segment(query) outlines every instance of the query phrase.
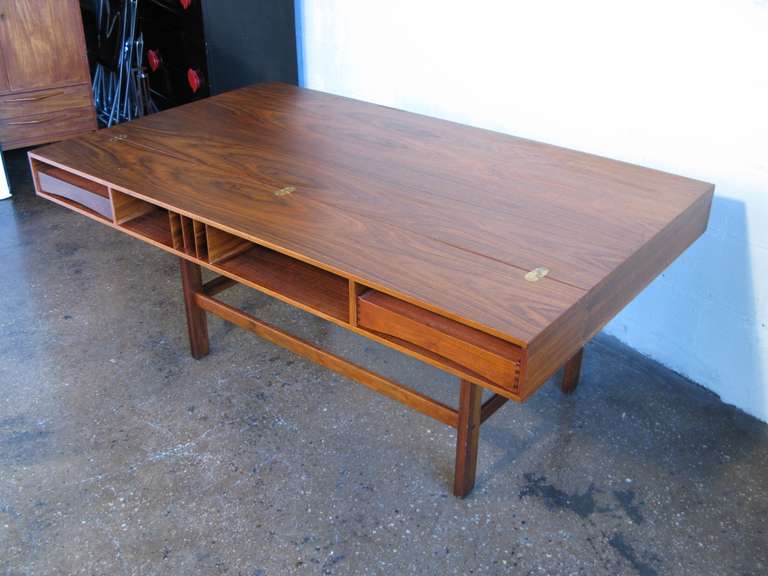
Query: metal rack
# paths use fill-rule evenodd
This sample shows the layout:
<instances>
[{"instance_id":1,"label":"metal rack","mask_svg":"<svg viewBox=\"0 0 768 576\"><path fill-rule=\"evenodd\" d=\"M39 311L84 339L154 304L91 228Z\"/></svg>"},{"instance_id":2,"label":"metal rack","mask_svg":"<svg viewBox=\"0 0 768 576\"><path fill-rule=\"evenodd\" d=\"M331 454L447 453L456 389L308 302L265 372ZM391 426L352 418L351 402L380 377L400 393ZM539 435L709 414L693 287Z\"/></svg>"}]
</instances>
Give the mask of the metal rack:
<instances>
[{"instance_id":1,"label":"metal rack","mask_svg":"<svg viewBox=\"0 0 768 576\"><path fill-rule=\"evenodd\" d=\"M159 110L152 98L145 64L144 35L137 31L138 8L139 0L99 0L97 14L99 53L92 85L94 102L96 107L99 121L106 126L131 120Z\"/></svg>"}]
</instances>

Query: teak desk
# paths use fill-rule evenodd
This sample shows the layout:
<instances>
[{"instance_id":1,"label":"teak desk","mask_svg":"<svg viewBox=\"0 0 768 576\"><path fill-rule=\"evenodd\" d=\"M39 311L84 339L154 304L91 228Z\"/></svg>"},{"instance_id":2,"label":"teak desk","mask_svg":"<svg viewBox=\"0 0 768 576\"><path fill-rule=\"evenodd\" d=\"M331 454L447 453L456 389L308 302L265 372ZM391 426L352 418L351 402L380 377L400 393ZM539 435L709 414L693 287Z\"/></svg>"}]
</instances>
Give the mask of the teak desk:
<instances>
[{"instance_id":1,"label":"teak desk","mask_svg":"<svg viewBox=\"0 0 768 576\"><path fill-rule=\"evenodd\" d=\"M29 153L37 194L180 257L191 353L197 359L208 354L207 312L219 316L457 429L454 494L464 496L473 488L480 425L509 399L523 402L563 365L562 390L570 393L577 385L583 345L705 230L714 189L710 184L582 153L287 85L269 84L245 88ZM247 285L459 377L461 384L457 410L282 331L213 297L235 283ZM205 285L201 280L201 265L220 275ZM495 394L482 404L483 387Z\"/></svg>"}]
</instances>

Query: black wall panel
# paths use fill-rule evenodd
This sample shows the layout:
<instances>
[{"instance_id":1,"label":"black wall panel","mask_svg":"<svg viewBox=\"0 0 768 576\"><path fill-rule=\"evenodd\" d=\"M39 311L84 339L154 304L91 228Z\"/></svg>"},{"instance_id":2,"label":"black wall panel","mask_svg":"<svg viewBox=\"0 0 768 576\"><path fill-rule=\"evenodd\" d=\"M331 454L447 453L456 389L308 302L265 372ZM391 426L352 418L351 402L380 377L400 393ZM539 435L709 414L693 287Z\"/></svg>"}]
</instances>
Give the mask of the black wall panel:
<instances>
[{"instance_id":1,"label":"black wall panel","mask_svg":"<svg viewBox=\"0 0 768 576\"><path fill-rule=\"evenodd\" d=\"M294 0L138 0L138 29L144 36L144 67L147 71L155 103L162 109L262 81L277 81L298 84L298 76ZM88 39L89 55L94 63L98 56L96 46L95 14L100 0L81 0ZM121 0L109 0L115 11L120 11Z\"/></svg>"},{"instance_id":2,"label":"black wall panel","mask_svg":"<svg viewBox=\"0 0 768 576\"><path fill-rule=\"evenodd\" d=\"M203 20L207 45L209 78L212 93L218 93L262 81L279 81L296 84L298 80L295 21L293 0L203 0Z\"/></svg>"}]
</instances>

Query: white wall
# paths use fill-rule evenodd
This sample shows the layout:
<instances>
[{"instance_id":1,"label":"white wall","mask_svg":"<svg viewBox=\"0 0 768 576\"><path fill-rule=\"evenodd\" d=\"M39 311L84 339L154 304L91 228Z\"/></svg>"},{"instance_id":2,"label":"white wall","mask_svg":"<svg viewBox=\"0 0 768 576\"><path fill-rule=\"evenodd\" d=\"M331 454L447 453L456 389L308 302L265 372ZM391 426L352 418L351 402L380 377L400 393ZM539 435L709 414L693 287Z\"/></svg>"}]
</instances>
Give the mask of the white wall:
<instances>
[{"instance_id":1,"label":"white wall","mask_svg":"<svg viewBox=\"0 0 768 576\"><path fill-rule=\"evenodd\" d=\"M308 87L553 143L714 182L717 187L709 231L606 328L609 333L716 392L725 401L768 421L768 86L768 0L580 0L464 0L297 0L302 83Z\"/></svg>"}]
</instances>

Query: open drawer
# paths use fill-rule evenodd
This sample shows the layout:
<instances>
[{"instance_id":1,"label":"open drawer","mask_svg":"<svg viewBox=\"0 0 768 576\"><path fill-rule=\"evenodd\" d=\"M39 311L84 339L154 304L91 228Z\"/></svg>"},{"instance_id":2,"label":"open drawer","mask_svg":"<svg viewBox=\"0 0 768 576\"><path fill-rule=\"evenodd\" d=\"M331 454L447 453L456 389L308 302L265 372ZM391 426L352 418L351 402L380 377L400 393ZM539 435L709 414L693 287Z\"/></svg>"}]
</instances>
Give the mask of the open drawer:
<instances>
[{"instance_id":1,"label":"open drawer","mask_svg":"<svg viewBox=\"0 0 768 576\"><path fill-rule=\"evenodd\" d=\"M39 194L51 196L63 203L78 206L107 219L112 220L113 214L112 205L107 187L98 183L50 165L35 162L34 165L39 186Z\"/></svg>"},{"instance_id":2,"label":"open drawer","mask_svg":"<svg viewBox=\"0 0 768 576\"><path fill-rule=\"evenodd\" d=\"M384 336L390 340L407 347L439 356L470 371L495 384L516 393L522 369L524 352L518 346L439 315L374 290L368 290L357 298L358 327Z\"/></svg>"}]
</instances>

